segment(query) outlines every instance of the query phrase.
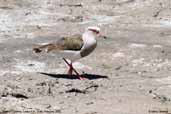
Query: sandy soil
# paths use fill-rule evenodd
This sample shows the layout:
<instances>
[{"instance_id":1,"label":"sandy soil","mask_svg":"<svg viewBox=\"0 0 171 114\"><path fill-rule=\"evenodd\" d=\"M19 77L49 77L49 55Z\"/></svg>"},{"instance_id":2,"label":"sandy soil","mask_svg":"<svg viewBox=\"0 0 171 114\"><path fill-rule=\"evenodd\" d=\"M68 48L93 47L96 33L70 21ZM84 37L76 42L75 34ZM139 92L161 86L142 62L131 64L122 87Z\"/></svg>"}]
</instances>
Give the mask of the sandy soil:
<instances>
[{"instance_id":1,"label":"sandy soil","mask_svg":"<svg viewBox=\"0 0 171 114\"><path fill-rule=\"evenodd\" d=\"M0 114L19 114L23 113L30 114L50 114L54 113L69 114L171 114L171 52L171 1L169 0L41 0L1 0L0 3L0 79ZM91 25L97 25L101 27L103 34L108 38L104 39L98 39L98 47L91 55L78 61L74 65L87 79L82 81L78 80L76 76L66 76L67 68L60 56L53 54L45 54L37 55L32 52L32 48L34 44L39 43L51 42L63 36L69 35L77 33L82 33L86 27Z\"/></svg>"}]
</instances>

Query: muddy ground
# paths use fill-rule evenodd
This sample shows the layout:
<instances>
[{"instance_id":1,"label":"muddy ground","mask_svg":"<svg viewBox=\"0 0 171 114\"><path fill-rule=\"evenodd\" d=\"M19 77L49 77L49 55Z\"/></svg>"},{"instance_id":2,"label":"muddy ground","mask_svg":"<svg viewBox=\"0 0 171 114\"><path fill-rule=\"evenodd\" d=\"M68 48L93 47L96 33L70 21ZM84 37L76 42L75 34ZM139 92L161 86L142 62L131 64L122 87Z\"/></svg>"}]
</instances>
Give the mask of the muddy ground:
<instances>
[{"instance_id":1,"label":"muddy ground","mask_svg":"<svg viewBox=\"0 0 171 114\"><path fill-rule=\"evenodd\" d=\"M0 114L25 114L46 114L50 113L73 114L171 114L171 0L1 0L0 3ZM78 70L86 79L82 81L73 76L66 75L67 71L67 67L62 60L57 54L44 54L38 55L32 52L33 45L39 43L51 42L56 40L60 37L83 32L86 27L92 25L97 25L101 27L102 32L106 37L106 39L98 39L98 46L94 52L89 56L78 61L74 65Z\"/></svg>"}]
</instances>

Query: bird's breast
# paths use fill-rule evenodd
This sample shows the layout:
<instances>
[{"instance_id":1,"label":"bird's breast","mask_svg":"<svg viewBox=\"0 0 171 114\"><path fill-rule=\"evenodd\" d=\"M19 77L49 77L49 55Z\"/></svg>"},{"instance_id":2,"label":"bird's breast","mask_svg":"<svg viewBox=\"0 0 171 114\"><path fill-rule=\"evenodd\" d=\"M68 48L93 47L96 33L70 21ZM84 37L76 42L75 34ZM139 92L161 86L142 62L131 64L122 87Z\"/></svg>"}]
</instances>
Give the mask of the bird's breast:
<instances>
[{"instance_id":1,"label":"bird's breast","mask_svg":"<svg viewBox=\"0 0 171 114\"><path fill-rule=\"evenodd\" d=\"M81 57L84 57L88 55L96 48L97 44L98 43L94 43L90 44L84 47L80 52Z\"/></svg>"}]
</instances>

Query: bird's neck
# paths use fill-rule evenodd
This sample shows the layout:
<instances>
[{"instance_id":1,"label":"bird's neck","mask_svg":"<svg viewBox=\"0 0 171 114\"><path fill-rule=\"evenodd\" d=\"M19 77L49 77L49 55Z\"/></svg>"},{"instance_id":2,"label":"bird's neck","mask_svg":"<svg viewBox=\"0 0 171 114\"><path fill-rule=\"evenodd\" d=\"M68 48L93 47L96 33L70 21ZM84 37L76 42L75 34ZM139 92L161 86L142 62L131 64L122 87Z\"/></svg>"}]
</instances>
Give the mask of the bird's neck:
<instances>
[{"instance_id":1,"label":"bird's neck","mask_svg":"<svg viewBox=\"0 0 171 114\"><path fill-rule=\"evenodd\" d=\"M81 57L84 57L90 54L96 47L97 43L95 37L95 35L90 32L85 32L82 37L83 39L84 44L80 52Z\"/></svg>"},{"instance_id":2,"label":"bird's neck","mask_svg":"<svg viewBox=\"0 0 171 114\"><path fill-rule=\"evenodd\" d=\"M82 36L84 43L89 44L91 44L94 43L92 44L96 43L95 35L91 32L87 31L82 35L84 36Z\"/></svg>"}]
</instances>

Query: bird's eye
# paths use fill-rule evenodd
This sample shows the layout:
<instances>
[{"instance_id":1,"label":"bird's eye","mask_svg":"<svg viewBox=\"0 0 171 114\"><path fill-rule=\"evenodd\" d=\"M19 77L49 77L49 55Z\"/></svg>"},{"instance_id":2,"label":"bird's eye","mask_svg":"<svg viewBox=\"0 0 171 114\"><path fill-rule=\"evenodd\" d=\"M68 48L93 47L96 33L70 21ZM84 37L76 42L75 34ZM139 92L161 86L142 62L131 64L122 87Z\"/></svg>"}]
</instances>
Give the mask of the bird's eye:
<instances>
[{"instance_id":1,"label":"bird's eye","mask_svg":"<svg viewBox=\"0 0 171 114\"><path fill-rule=\"evenodd\" d=\"M99 34L99 31L96 31L96 34Z\"/></svg>"}]
</instances>

